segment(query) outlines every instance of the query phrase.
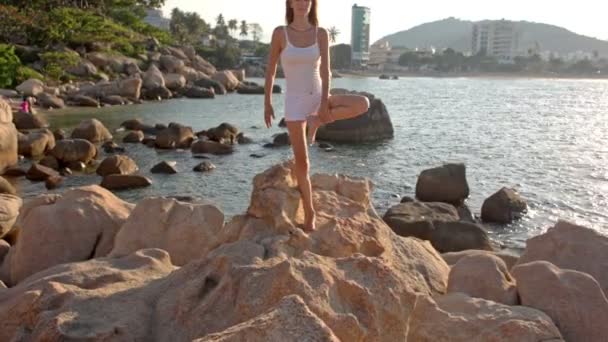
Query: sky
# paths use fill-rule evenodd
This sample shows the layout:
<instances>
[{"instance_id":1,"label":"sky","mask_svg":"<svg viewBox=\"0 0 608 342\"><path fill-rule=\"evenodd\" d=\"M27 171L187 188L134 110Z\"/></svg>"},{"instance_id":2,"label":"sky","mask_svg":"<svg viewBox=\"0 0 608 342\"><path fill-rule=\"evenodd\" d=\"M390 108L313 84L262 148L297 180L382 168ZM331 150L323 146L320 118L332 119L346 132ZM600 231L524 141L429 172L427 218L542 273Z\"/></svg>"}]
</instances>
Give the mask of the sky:
<instances>
[{"instance_id":1,"label":"sky","mask_svg":"<svg viewBox=\"0 0 608 342\"><path fill-rule=\"evenodd\" d=\"M579 0L575 1L553 0L459 0L430 0L416 1L392 0L319 0L319 18L321 27L335 27L341 32L337 39L337 43L350 43L351 8L354 3L371 8L371 22L370 33L372 43L389 34L408 29L424 23L452 17L464 20L505 19L518 21L523 20L538 22L560 26L577 33L601 39L608 40L608 0ZM215 23L215 18L221 13L227 20L232 19L245 20L250 23L259 23L265 32L261 41L269 41L273 28L284 23L285 0L167 0L163 10L168 17L172 8L177 7L185 11L196 11L208 22ZM395 3L403 4L396 8Z\"/></svg>"}]
</instances>

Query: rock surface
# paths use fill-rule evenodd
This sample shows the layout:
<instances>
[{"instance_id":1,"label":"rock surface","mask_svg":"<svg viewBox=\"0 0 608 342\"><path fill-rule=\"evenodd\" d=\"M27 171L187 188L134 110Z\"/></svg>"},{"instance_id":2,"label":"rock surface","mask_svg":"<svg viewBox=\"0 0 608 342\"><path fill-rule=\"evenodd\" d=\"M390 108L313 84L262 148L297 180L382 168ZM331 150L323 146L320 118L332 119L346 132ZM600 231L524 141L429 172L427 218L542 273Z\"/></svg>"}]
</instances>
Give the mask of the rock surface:
<instances>
[{"instance_id":1,"label":"rock surface","mask_svg":"<svg viewBox=\"0 0 608 342\"><path fill-rule=\"evenodd\" d=\"M167 128L158 132L155 143L156 143L156 147L163 149L190 148L191 145L194 139L194 134L192 128L183 125L173 124Z\"/></svg>"},{"instance_id":2,"label":"rock surface","mask_svg":"<svg viewBox=\"0 0 608 342\"><path fill-rule=\"evenodd\" d=\"M87 119L82 121L78 127L73 130L71 137L73 139L82 139L87 140L93 143L106 142L104 141L112 140L112 136L108 129L97 119Z\"/></svg>"},{"instance_id":3,"label":"rock surface","mask_svg":"<svg viewBox=\"0 0 608 342\"><path fill-rule=\"evenodd\" d=\"M22 130L39 129L43 128L48 127L48 123L44 118L39 115L31 113L26 113L18 111L13 114L13 122L18 130Z\"/></svg>"},{"instance_id":4,"label":"rock surface","mask_svg":"<svg viewBox=\"0 0 608 342\"><path fill-rule=\"evenodd\" d=\"M20 209L23 203L20 197L9 194L0 194L0 239L10 232L14 225L16 221L19 214Z\"/></svg>"},{"instance_id":5,"label":"rock surface","mask_svg":"<svg viewBox=\"0 0 608 342\"><path fill-rule=\"evenodd\" d=\"M106 158L99 166L96 171L97 174L103 177L114 174L123 175L129 175L133 174L139 170L137 165L134 160L127 156L123 155L114 155Z\"/></svg>"},{"instance_id":6,"label":"rock surface","mask_svg":"<svg viewBox=\"0 0 608 342\"><path fill-rule=\"evenodd\" d=\"M13 123L13 117L10 105L0 98L0 174L7 168L17 164L18 156L18 133Z\"/></svg>"},{"instance_id":7,"label":"rock surface","mask_svg":"<svg viewBox=\"0 0 608 342\"><path fill-rule=\"evenodd\" d=\"M7 180L4 177L0 176L0 194L3 194L16 195L16 190L12 184Z\"/></svg>"},{"instance_id":8,"label":"rock surface","mask_svg":"<svg viewBox=\"0 0 608 342\"><path fill-rule=\"evenodd\" d=\"M464 164L448 164L441 167L425 170L419 175L416 186L416 196L420 201L427 202L440 202L449 203L458 206L463 203L465 199L469 196L469 188L466 177L466 169Z\"/></svg>"},{"instance_id":9,"label":"rock surface","mask_svg":"<svg viewBox=\"0 0 608 342\"><path fill-rule=\"evenodd\" d=\"M177 162L171 162L163 161L154 166L150 171L151 173L156 174L177 174L178 172L175 166L176 166Z\"/></svg>"},{"instance_id":10,"label":"rock surface","mask_svg":"<svg viewBox=\"0 0 608 342\"><path fill-rule=\"evenodd\" d=\"M234 152L234 148L230 145L228 145L208 140L199 140L192 144L191 150L193 154L206 154L223 155L230 154Z\"/></svg>"},{"instance_id":11,"label":"rock surface","mask_svg":"<svg viewBox=\"0 0 608 342\"><path fill-rule=\"evenodd\" d=\"M507 224L521 217L527 209L527 203L518 193L511 189L507 188L503 188L484 201L481 212L482 221Z\"/></svg>"},{"instance_id":12,"label":"rock surface","mask_svg":"<svg viewBox=\"0 0 608 342\"><path fill-rule=\"evenodd\" d=\"M152 181L148 178L140 175L131 175L115 174L111 174L104 177L102 181L101 186L107 189L112 190L121 190L138 188L147 187L152 185Z\"/></svg>"}]
</instances>

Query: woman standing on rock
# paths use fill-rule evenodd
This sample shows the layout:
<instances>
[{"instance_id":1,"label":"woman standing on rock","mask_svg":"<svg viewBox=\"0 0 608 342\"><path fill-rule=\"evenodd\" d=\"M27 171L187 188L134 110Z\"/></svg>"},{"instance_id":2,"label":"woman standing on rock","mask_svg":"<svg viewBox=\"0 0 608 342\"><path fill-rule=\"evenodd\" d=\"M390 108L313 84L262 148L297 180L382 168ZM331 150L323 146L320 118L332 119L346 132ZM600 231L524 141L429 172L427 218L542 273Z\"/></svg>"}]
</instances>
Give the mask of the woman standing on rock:
<instances>
[{"instance_id":1,"label":"woman standing on rock","mask_svg":"<svg viewBox=\"0 0 608 342\"><path fill-rule=\"evenodd\" d=\"M278 62L280 58L286 81L285 106L285 118L295 158L296 174L303 202L305 214L304 230L311 231L315 229L315 212L312 199L312 189L309 174L309 164L307 142L314 143L316 131L321 125L344 119L353 118L366 112L370 105L366 97L355 95L329 95L330 83L329 41L328 32L318 26L317 8L318 0L286 0L286 26L277 27L273 33L266 76L265 91L265 124L270 128L275 117L272 105L272 90ZM308 127L308 136L305 134Z\"/></svg>"}]
</instances>

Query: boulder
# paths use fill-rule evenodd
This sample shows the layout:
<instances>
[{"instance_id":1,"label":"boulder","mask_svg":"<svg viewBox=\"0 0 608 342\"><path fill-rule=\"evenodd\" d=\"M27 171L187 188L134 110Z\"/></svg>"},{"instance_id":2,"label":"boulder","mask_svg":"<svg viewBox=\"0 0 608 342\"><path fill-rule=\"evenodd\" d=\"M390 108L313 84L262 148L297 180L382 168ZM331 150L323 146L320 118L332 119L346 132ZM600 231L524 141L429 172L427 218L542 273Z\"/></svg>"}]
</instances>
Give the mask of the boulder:
<instances>
[{"instance_id":1,"label":"boulder","mask_svg":"<svg viewBox=\"0 0 608 342\"><path fill-rule=\"evenodd\" d=\"M122 190L138 188L147 187L152 185L152 181L148 178L140 175L130 175L116 174L112 174L104 177L102 181L101 186L107 189L112 190Z\"/></svg>"},{"instance_id":2,"label":"boulder","mask_svg":"<svg viewBox=\"0 0 608 342\"><path fill-rule=\"evenodd\" d=\"M174 199L162 198L152 198L144 200L137 204L130 217L117 234L114 247L108 256L113 257L126 256L140 249L153 248L159 248L168 252L174 265L181 266L207 255L211 249L219 245L221 236L220 232L224 225L224 214L215 206L208 203L183 203Z\"/></svg>"},{"instance_id":3,"label":"boulder","mask_svg":"<svg viewBox=\"0 0 608 342\"><path fill-rule=\"evenodd\" d=\"M74 95L69 97L68 102L70 105L86 107L91 107L96 108L100 106L99 102L97 100L90 96L82 95Z\"/></svg>"},{"instance_id":4,"label":"boulder","mask_svg":"<svg viewBox=\"0 0 608 342\"><path fill-rule=\"evenodd\" d=\"M226 87L221 83L215 80L211 79L207 77L205 77L195 81L194 84L199 87L210 89L213 89L215 94L218 95L225 95L227 92Z\"/></svg>"},{"instance_id":5,"label":"boulder","mask_svg":"<svg viewBox=\"0 0 608 342\"><path fill-rule=\"evenodd\" d=\"M250 144L254 142L253 139L247 136L245 136L243 132L239 132L236 137L238 144Z\"/></svg>"},{"instance_id":6,"label":"boulder","mask_svg":"<svg viewBox=\"0 0 608 342\"><path fill-rule=\"evenodd\" d=\"M59 176L59 173L53 169L39 164L34 162L26 174L26 179L33 181L46 181L50 177Z\"/></svg>"},{"instance_id":7,"label":"boulder","mask_svg":"<svg viewBox=\"0 0 608 342\"><path fill-rule=\"evenodd\" d=\"M466 177L466 169L464 164L447 164L441 167L425 170L419 175L416 187L416 196L420 201L427 202L443 202L452 204L458 206L462 204L469 195L469 189Z\"/></svg>"},{"instance_id":8,"label":"boulder","mask_svg":"<svg viewBox=\"0 0 608 342\"><path fill-rule=\"evenodd\" d=\"M68 136L67 132L63 129L62 129L58 128L60 129L56 129L53 131L53 135L55 139L55 141L63 140L67 138Z\"/></svg>"},{"instance_id":9,"label":"boulder","mask_svg":"<svg viewBox=\"0 0 608 342\"><path fill-rule=\"evenodd\" d=\"M0 194L5 194L16 195L16 190L12 184L7 180L4 177L0 176Z\"/></svg>"},{"instance_id":10,"label":"boulder","mask_svg":"<svg viewBox=\"0 0 608 342\"><path fill-rule=\"evenodd\" d=\"M194 139L194 134L192 129L193 128L177 124L174 124L165 129L161 131L157 134L155 143L157 148L164 149L184 148L188 148L191 146Z\"/></svg>"},{"instance_id":11,"label":"boulder","mask_svg":"<svg viewBox=\"0 0 608 342\"><path fill-rule=\"evenodd\" d=\"M116 155L105 158L99 166L96 171L97 174L103 177L114 174L123 175L129 175L133 174L139 170L137 165L134 160L127 156L123 155Z\"/></svg>"},{"instance_id":12,"label":"boulder","mask_svg":"<svg viewBox=\"0 0 608 342\"><path fill-rule=\"evenodd\" d=\"M19 94L16 90L8 89L0 89L0 97L11 98L17 98L21 97Z\"/></svg>"},{"instance_id":13,"label":"boulder","mask_svg":"<svg viewBox=\"0 0 608 342\"><path fill-rule=\"evenodd\" d=\"M120 146L112 141L108 141L101 145L105 153L111 154L118 153L122 153L127 152L125 148Z\"/></svg>"},{"instance_id":14,"label":"boulder","mask_svg":"<svg viewBox=\"0 0 608 342\"><path fill-rule=\"evenodd\" d=\"M144 134L143 132L138 130L139 131L134 131L130 132L123 138L123 142L126 143L140 143L142 142L144 138Z\"/></svg>"},{"instance_id":15,"label":"boulder","mask_svg":"<svg viewBox=\"0 0 608 342\"><path fill-rule=\"evenodd\" d=\"M184 77L188 84L189 83L194 83L202 79L209 79L208 75L191 67L184 66L186 67L183 67L177 71L178 74Z\"/></svg>"},{"instance_id":16,"label":"boulder","mask_svg":"<svg viewBox=\"0 0 608 342\"><path fill-rule=\"evenodd\" d=\"M45 130L33 131L26 135L22 134L18 134L18 154L26 156L40 156L51 150L55 147L56 143L54 135L49 129L43 129Z\"/></svg>"},{"instance_id":17,"label":"boulder","mask_svg":"<svg viewBox=\"0 0 608 342\"><path fill-rule=\"evenodd\" d=\"M366 113L351 119L336 121L320 127L317 133L317 139L320 140L333 142L354 143L380 141L393 138L394 134L394 129L387 109L381 99L377 99L373 95L365 93L349 92L345 90L337 89L332 89L331 95L346 94L364 95L368 98L370 105Z\"/></svg>"},{"instance_id":18,"label":"boulder","mask_svg":"<svg viewBox=\"0 0 608 342\"><path fill-rule=\"evenodd\" d=\"M57 171L60 169L60 165L58 160L54 157L51 155L47 155L39 161L39 164Z\"/></svg>"},{"instance_id":19,"label":"boulder","mask_svg":"<svg viewBox=\"0 0 608 342\"><path fill-rule=\"evenodd\" d=\"M486 222L501 223L505 224L510 223L516 219L521 218L527 209L527 205L526 201L522 199L520 195L512 189L507 188L503 188L484 201L481 212L482 220Z\"/></svg>"},{"instance_id":20,"label":"boulder","mask_svg":"<svg viewBox=\"0 0 608 342\"><path fill-rule=\"evenodd\" d=\"M43 128L48 127L48 122L42 116L30 113L26 113L18 111L13 114L13 122L18 130L24 130L39 129Z\"/></svg>"},{"instance_id":21,"label":"boulder","mask_svg":"<svg viewBox=\"0 0 608 342\"><path fill-rule=\"evenodd\" d=\"M214 141L204 140L198 140L192 144L191 150L193 154L209 154L220 155L233 154L234 150L233 146L220 143Z\"/></svg>"},{"instance_id":22,"label":"boulder","mask_svg":"<svg viewBox=\"0 0 608 342\"><path fill-rule=\"evenodd\" d=\"M240 130L234 125L224 122L217 126L200 133L204 136L210 140L222 143L230 144L234 144L236 142L236 138Z\"/></svg>"},{"instance_id":23,"label":"boulder","mask_svg":"<svg viewBox=\"0 0 608 342\"><path fill-rule=\"evenodd\" d=\"M217 71L215 67L213 65L203 58L199 56L195 56L191 61L191 64L193 68L204 73L208 75L214 75Z\"/></svg>"},{"instance_id":24,"label":"boulder","mask_svg":"<svg viewBox=\"0 0 608 342\"><path fill-rule=\"evenodd\" d=\"M123 123L119 126L124 128L127 130L142 130L142 129L145 125L141 119L131 119L123 122Z\"/></svg>"},{"instance_id":25,"label":"boulder","mask_svg":"<svg viewBox=\"0 0 608 342\"><path fill-rule=\"evenodd\" d=\"M171 73L164 76L165 81L165 85L169 90L174 91L184 88L186 85L186 78L183 76L179 74L173 74Z\"/></svg>"},{"instance_id":26,"label":"boulder","mask_svg":"<svg viewBox=\"0 0 608 342\"><path fill-rule=\"evenodd\" d=\"M51 190L55 189L61 185L63 183L64 179L63 177L59 176L54 176L47 178L45 181L45 185L46 189Z\"/></svg>"},{"instance_id":27,"label":"boulder","mask_svg":"<svg viewBox=\"0 0 608 342\"><path fill-rule=\"evenodd\" d=\"M160 60L160 64L162 69L166 71L168 73L175 73L180 69L185 66L184 61L174 56L170 55L161 55Z\"/></svg>"},{"instance_id":28,"label":"boulder","mask_svg":"<svg viewBox=\"0 0 608 342\"><path fill-rule=\"evenodd\" d=\"M7 177L11 177L15 178L22 177L26 175L26 171L20 168L15 166L16 167L10 167L4 170L4 171L3 175Z\"/></svg>"},{"instance_id":29,"label":"boulder","mask_svg":"<svg viewBox=\"0 0 608 342\"><path fill-rule=\"evenodd\" d=\"M457 222L459 218L455 207L445 203L426 203L416 201L412 202L401 203L390 208L382 218L391 228L396 233L401 236L408 237L408 236L415 237L425 240L430 240L434 226L434 222Z\"/></svg>"},{"instance_id":30,"label":"boulder","mask_svg":"<svg viewBox=\"0 0 608 342\"><path fill-rule=\"evenodd\" d=\"M105 126L99 120L95 119L86 119L81 122L78 127L74 129L71 135L71 139L82 139L87 140L93 143L97 143L112 140L113 136Z\"/></svg>"},{"instance_id":31,"label":"boulder","mask_svg":"<svg viewBox=\"0 0 608 342\"><path fill-rule=\"evenodd\" d=\"M246 77L246 73L245 69L231 69L233 70L229 70L236 78L239 82L244 82Z\"/></svg>"},{"instance_id":32,"label":"boulder","mask_svg":"<svg viewBox=\"0 0 608 342\"><path fill-rule=\"evenodd\" d=\"M192 86L187 88L183 91L183 95L188 98L205 99L210 99L215 97L215 92L214 94L213 88L209 89L196 86Z\"/></svg>"},{"instance_id":33,"label":"boulder","mask_svg":"<svg viewBox=\"0 0 608 342\"><path fill-rule=\"evenodd\" d=\"M451 294L434 298L420 296L410 319L407 341L443 341L458 342L481 341L563 341L560 332L549 316L538 310L521 306L509 306L482 299L472 298L460 293L451 293Z\"/></svg>"},{"instance_id":34,"label":"boulder","mask_svg":"<svg viewBox=\"0 0 608 342\"><path fill-rule=\"evenodd\" d=\"M101 82L94 86L87 88L87 90L83 92L83 95L91 96L97 98L101 98L102 102L114 105L120 101L116 96L123 98L121 102L125 103L125 99L136 101L140 98L143 81L139 78L133 76L132 78L118 79L111 82Z\"/></svg>"},{"instance_id":35,"label":"boulder","mask_svg":"<svg viewBox=\"0 0 608 342\"><path fill-rule=\"evenodd\" d=\"M176 168L175 167L177 163L175 162L170 162L164 161L155 165L150 171L151 173L156 174L177 174L178 172Z\"/></svg>"},{"instance_id":36,"label":"boulder","mask_svg":"<svg viewBox=\"0 0 608 342\"><path fill-rule=\"evenodd\" d=\"M70 262L87 260L107 255L113 247L115 234L130 215L133 205L121 200L108 191L97 186L89 186L65 191L63 194L41 195L26 203L22 209L16 224L20 231L19 238L4 260L9 266L9 283L14 285L31 275L56 265Z\"/></svg>"},{"instance_id":37,"label":"boulder","mask_svg":"<svg viewBox=\"0 0 608 342\"><path fill-rule=\"evenodd\" d=\"M142 75L143 83L143 88L147 90L151 90L157 88L166 86L165 80L162 73L155 64L151 64L147 71Z\"/></svg>"},{"instance_id":38,"label":"boulder","mask_svg":"<svg viewBox=\"0 0 608 342\"><path fill-rule=\"evenodd\" d=\"M38 79L32 78L25 81L18 86L16 88L17 91L25 96L31 96L35 97L39 94L43 92L44 92L44 83Z\"/></svg>"},{"instance_id":39,"label":"boulder","mask_svg":"<svg viewBox=\"0 0 608 342\"><path fill-rule=\"evenodd\" d=\"M81 60L78 64L67 68L66 71L69 73L79 77L91 77L97 75L98 71L95 65L89 61L85 60Z\"/></svg>"},{"instance_id":40,"label":"boulder","mask_svg":"<svg viewBox=\"0 0 608 342\"><path fill-rule=\"evenodd\" d=\"M202 172L200 173L207 172L211 171L217 168L216 167L215 165L208 161L204 161L200 163L193 168L193 171L198 172Z\"/></svg>"},{"instance_id":41,"label":"boulder","mask_svg":"<svg viewBox=\"0 0 608 342\"><path fill-rule=\"evenodd\" d=\"M434 229L431 232L431 236L430 241L434 248L441 253L454 252L473 249L480 250L492 251L493 247L488 235L481 225L465 222L433 222Z\"/></svg>"},{"instance_id":42,"label":"boulder","mask_svg":"<svg viewBox=\"0 0 608 342\"><path fill-rule=\"evenodd\" d=\"M232 91L236 90L240 83L238 79L235 77L233 73L228 70L223 70L225 71L220 71L213 74L211 78L216 81L223 85L226 89L228 91Z\"/></svg>"},{"instance_id":43,"label":"boulder","mask_svg":"<svg viewBox=\"0 0 608 342\"><path fill-rule=\"evenodd\" d=\"M572 270L563 270L546 261L536 261L531 263L519 264L513 268L512 273L517 282L518 291L522 305L534 308L542 311L551 317L560 330L566 341L604 341L608 335L608 326L603 318L608 317L608 300L597 281L588 274Z\"/></svg>"},{"instance_id":44,"label":"boulder","mask_svg":"<svg viewBox=\"0 0 608 342\"><path fill-rule=\"evenodd\" d=\"M499 257L505 264L507 268L507 270L511 270L512 268L517 262L519 258L516 256L505 251L497 252L481 250L464 250L466 251L454 252L450 252L442 254L442 257L446 262L449 266L453 266L461 259L468 256L481 255L487 255Z\"/></svg>"},{"instance_id":45,"label":"boulder","mask_svg":"<svg viewBox=\"0 0 608 342\"><path fill-rule=\"evenodd\" d=\"M448 293L459 292L464 293L472 297L480 298L507 305L518 305L519 303L515 281L511 276L504 261L498 257L491 254L474 254L462 258L454 265L451 268L447 289Z\"/></svg>"},{"instance_id":46,"label":"boulder","mask_svg":"<svg viewBox=\"0 0 608 342\"><path fill-rule=\"evenodd\" d=\"M180 60L187 60L189 59L187 55L184 51L183 49L176 47L168 46L164 46L166 47L161 48L161 53L165 55L170 55Z\"/></svg>"},{"instance_id":47,"label":"boulder","mask_svg":"<svg viewBox=\"0 0 608 342\"><path fill-rule=\"evenodd\" d=\"M52 149L51 154L56 158L63 163L80 162L87 164L97 156L97 147L87 140L81 139L67 139L56 142L56 146Z\"/></svg>"},{"instance_id":48,"label":"boulder","mask_svg":"<svg viewBox=\"0 0 608 342\"><path fill-rule=\"evenodd\" d=\"M116 95L112 95L110 96L105 96L100 99L100 100L102 104L115 105L124 105L129 103L127 100L120 96Z\"/></svg>"},{"instance_id":49,"label":"boulder","mask_svg":"<svg viewBox=\"0 0 608 342\"><path fill-rule=\"evenodd\" d=\"M11 194L0 193L0 239L10 232L14 225L16 221L19 214L20 209L23 204L21 198ZM0 256L0 265L2 264L1 260L2 258Z\"/></svg>"},{"instance_id":50,"label":"boulder","mask_svg":"<svg viewBox=\"0 0 608 342\"><path fill-rule=\"evenodd\" d=\"M60 97L48 94L49 93L40 93L37 97L37 101L40 106L44 108L51 108L60 109L65 107L65 105L64 101Z\"/></svg>"},{"instance_id":51,"label":"boulder","mask_svg":"<svg viewBox=\"0 0 608 342\"><path fill-rule=\"evenodd\" d=\"M574 270L589 274L599 282L604 294L608 294L608 238L595 230L576 225L565 221L560 221L545 233L527 240L525 249L519 260L518 265L529 263L535 261L547 261L560 268Z\"/></svg>"},{"instance_id":52,"label":"boulder","mask_svg":"<svg viewBox=\"0 0 608 342\"><path fill-rule=\"evenodd\" d=\"M136 62L130 61L131 62L126 62L124 65L124 70L127 75L132 76L136 75L141 74L142 71L141 70Z\"/></svg>"},{"instance_id":53,"label":"boulder","mask_svg":"<svg viewBox=\"0 0 608 342\"><path fill-rule=\"evenodd\" d=\"M151 88L153 89L147 89L143 92L142 97L147 100L156 100L169 99L173 97L173 95L171 91L167 88L163 86L159 86L161 87Z\"/></svg>"},{"instance_id":54,"label":"boulder","mask_svg":"<svg viewBox=\"0 0 608 342\"><path fill-rule=\"evenodd\" d=\"M276 146L290 146L291 144L290 138L288 133L286 132L282 133L280 133L273 136L273 145Z\"/></svg>"}]
</instances>

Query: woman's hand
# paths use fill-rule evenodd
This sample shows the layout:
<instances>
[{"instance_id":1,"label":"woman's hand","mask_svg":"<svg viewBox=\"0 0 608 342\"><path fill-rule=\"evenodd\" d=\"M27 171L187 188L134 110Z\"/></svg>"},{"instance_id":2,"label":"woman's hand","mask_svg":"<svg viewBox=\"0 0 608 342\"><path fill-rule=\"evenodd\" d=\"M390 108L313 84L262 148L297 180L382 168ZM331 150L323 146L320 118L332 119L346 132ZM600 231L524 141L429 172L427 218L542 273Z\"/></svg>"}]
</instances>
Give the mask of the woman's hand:
<instances>
[{"instance_id":1,"label":"woman's hand","mask_svg":"<svg viewBox=\"0 0 608 342\"><path fill-rule=\"evenodd\" d=\"M272 104L265 104L264 117L267 128L270 128L272 125L272 120L275 118L274 111Z\"/></svg>"},{"instance_id":2,"label":"woman's hand","mask_svg":"<svg viewBox=\"0 0 608 342\"><path fill-rule=\"evenodd\" d=\"M323 124L327 124L332 122L335 121L331 118L329 105L328 101L322 101L320 105L318 113L319 117L319 118Z\"/></svg>"}]
</instances>

